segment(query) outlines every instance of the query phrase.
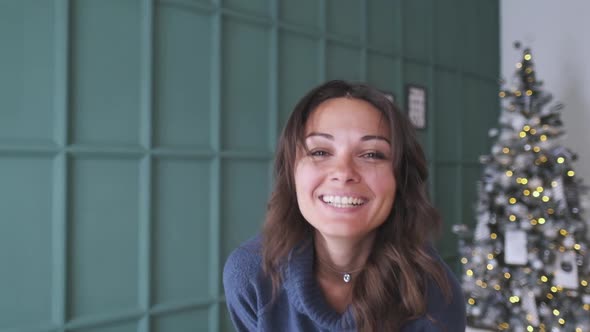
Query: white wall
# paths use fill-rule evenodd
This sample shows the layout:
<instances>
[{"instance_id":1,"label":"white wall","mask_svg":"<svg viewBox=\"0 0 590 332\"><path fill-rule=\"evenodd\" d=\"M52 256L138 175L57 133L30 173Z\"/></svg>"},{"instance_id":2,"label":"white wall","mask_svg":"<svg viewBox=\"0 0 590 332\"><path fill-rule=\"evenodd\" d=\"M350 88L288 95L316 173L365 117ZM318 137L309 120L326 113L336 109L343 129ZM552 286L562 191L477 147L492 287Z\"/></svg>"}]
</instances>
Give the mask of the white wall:
<instances>
[{"instance_id":1,"label":"white wall","mask_svg":"<svg viewBox=\"0 0 590 332\"><path fill-rule=\"evenodd\" d=\"M521 40L523 45L531 47L538 79L544 81L544 88L553 94L555 101L561 101L565 107L562 111L562 118L566 135L563 144L578 155L579 160L573 164L577 175L582 177L586 185L590 185L590 20L587 16L590 12L590 0L570 0L566 1L546 0L500 0L500 9L501 72L503 77L509 80L521 55L521 51L514 49L512 41ZM586 208L585 217L590 220L590 194L584 198Z\"/></svg>"}]
</instances>

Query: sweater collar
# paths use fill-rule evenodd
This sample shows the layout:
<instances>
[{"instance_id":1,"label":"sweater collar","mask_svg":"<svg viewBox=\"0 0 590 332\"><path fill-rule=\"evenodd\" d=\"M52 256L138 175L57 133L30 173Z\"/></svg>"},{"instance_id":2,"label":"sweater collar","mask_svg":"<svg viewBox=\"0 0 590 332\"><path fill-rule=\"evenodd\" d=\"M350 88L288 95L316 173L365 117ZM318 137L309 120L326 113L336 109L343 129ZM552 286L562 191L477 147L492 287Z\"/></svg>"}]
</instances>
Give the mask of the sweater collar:
<instances>
[{"instance_id":1,"label":"sweater collar","mask_svg":"<svg viewBox=\"0 0 590 332\"><path fill-rule=\"evenodd\" d=\"M313 241L308 240L295 247L290 253L285 272L285 276L284 285L289 297L289 301L295 306L297 310L310 318L317 326L330 330L353 330L355 323L350 305L344 314L340 314L330 307L326 301L322 292L315 278L313 269L314 263L314 250Z\"/></svg>"}]
</instances>

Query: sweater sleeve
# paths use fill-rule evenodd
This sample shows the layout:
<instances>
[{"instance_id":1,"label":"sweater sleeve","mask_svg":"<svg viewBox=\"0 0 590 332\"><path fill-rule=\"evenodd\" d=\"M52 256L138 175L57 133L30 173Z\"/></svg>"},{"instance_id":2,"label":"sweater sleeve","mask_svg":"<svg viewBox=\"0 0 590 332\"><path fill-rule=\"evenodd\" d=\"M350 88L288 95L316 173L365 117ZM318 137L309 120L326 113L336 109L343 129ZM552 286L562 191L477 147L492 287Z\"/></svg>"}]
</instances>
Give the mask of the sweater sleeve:
<instances>
[{"instance_id":1,"label":"sweater sleeve","mask_svg":"<svg viewBox=\"0 0 590 332\"><path fill-rule=\"evenodd\" d=\"M403 332L464 332L466 328L466 307L462 290L460 285L456 277L447 264L443 261L434 248L429 248L428 250L434 259L438 261L442 266L450 283L451 297L448 302L442 291L432 279L428 284L427 293L427 315L406 323L401 330Z\"/></svg>"},{"instance_id":2,"label":"sweater sleeve","mask_svg":"<svg viewBox=\"0 0 590 332\"><path fill-rule=\"evenodd\" d=\"M429 289L429 299L428 310L430 314L437 322L442 323L441 331L456 332L463 332L466 328L466 306L462 289L458 279L449 267L435 251L434 256L442 265L447 275L447 277L451 287L451 298L449 303L444 298L440 289L435 284L431 283Z\"/></svg>"},{"instance_id":3,"label":"sweater sleeve","mask_svg":"<svg viewBox=\"0 0 590 332\"><path fill-rule=\"evenodd\" d=\"M260 265L260 260L249 250L243 247L239 247L232 252L225 263L223 274L223 281L227 306L229 311L230 317L237 332L248 332L257 330L258 320L258 304L257 285L256 281Z\"/></svg>"}]
</instances>

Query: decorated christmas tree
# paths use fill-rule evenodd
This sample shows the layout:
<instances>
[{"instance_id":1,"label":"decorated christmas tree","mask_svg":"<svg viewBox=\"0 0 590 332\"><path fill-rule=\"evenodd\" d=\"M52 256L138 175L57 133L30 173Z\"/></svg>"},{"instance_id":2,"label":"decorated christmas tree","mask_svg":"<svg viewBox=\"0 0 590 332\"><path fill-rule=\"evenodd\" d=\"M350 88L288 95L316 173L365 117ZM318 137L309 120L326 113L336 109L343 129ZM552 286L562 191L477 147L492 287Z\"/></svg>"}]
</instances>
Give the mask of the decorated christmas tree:
<instances>
[{"instance_id":1,"label":"decorated christmas tree","mask_svg":"<svg viewBox=\"0 0 590 332\"><path fill-rule=\"evenodd\" d=\"M460 236L459 250L463 269L463 288L466 298L468 325L495 331L536 331L567 332L590 331L590 260L587 224L583 217L579 198L584 189L572 165L577 155L562 145L564 130L560 116L561 104L551 104L552 95L542 89L542 82L537 80L530 49L524 49L521 61L517 63L513 83L499 92L503 102L499 129L490 129L490 135L495 141L489 155L482 156L483 174L478 184L478 200L476 206L476 223L474 231L460 225L455 230Z\"/></svg>"}]
</instances>

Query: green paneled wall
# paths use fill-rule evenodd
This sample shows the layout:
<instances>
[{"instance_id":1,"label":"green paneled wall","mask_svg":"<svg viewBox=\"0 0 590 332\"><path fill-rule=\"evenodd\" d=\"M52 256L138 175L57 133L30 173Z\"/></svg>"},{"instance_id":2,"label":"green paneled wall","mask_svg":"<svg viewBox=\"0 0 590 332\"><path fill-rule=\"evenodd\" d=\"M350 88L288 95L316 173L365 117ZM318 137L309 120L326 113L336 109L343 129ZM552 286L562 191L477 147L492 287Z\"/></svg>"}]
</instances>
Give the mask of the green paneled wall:
<instances>
[{"instance_id":1,"label":"green paneled wall","mask_svg":"<svg viewBox=\"0 0 590 332\"><path fill-rule=\"evenodd\" d=\"M277 138L296 100L311 87L327 79L338 78L367 81L394 94L401 106L405 105L405 87L408 82L426 87L428 94L427 128L418 133L428 155L431 172L430 191L445 220L445 234L440 246L444 258L455 265L456 238L450 232L454 223L472 223L475 182L479 177L478 156L488 152L487 130L495 124L498 111L496 79L499 73L498 0L74 0L2 0L0 10L0 184L0 332L122 332L231 331L221 283L221 268L230 251L260 229L271 184L272 160Z\"/></svg>"}]
</instances>

